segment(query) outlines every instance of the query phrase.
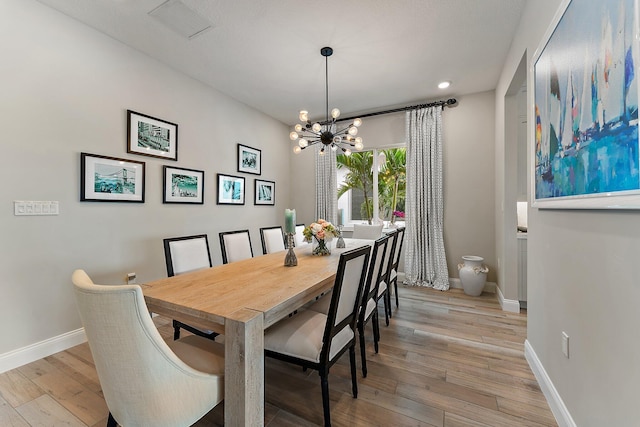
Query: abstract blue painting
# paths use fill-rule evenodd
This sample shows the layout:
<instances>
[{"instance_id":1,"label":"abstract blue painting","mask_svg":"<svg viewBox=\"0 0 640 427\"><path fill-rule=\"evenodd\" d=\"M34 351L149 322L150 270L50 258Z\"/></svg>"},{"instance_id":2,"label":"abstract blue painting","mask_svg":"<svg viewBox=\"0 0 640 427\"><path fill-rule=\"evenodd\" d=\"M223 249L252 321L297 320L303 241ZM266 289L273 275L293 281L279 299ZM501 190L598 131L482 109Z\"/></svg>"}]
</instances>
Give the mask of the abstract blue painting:
<instances>
[{"instance_id":1,"label":"abstract blue painting","mask_svg":"<svg viewBox=\"0 0 640 427\"><path fill-rule=\"evenodd\" d=\"M609 196L638 194L640 189L638 122L638 76L637 66L640 62L640 52L636 4L635 0L571 0L547 40L534 59L535 108L534 201L584 199Z\"/></svg>"}]
</instances>

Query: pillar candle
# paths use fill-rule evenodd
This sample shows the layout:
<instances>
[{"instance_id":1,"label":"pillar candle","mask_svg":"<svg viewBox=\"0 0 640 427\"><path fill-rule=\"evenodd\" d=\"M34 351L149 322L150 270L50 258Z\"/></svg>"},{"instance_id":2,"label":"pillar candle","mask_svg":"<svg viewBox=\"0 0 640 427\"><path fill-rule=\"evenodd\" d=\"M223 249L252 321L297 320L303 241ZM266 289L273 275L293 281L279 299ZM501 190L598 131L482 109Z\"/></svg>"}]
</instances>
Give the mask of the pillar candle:
<instances>
[{"instance_id":1,"label":"pillar candle","mask_svg":"<svg viewBox=\"0 0 640 427\"><path fill-rule=\"evenodd\" d=\"M295 233L295 229L296 217L295 209L286 209L285 212L285 233Z\"/></svg>"}]
</instances>

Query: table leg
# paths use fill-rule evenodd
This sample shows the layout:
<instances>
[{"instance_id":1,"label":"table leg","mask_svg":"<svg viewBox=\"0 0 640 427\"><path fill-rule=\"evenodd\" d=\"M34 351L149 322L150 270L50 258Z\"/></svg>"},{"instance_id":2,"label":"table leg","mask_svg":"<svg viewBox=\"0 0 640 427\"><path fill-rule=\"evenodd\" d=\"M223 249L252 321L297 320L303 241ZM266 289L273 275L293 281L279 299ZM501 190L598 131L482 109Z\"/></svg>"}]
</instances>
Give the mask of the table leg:
<instances>
[{"instance_id":1,"label":"table leg","mask_svg":"<svg viewBox=\"0 0 640 427\"><path fill-rule=\"evenodd\" d=\"M225 403L224 411L225 426L264 426L264 346L263 313L247 309L243 309L228 316L225 322Z\"/></svg>"}]
</instances>

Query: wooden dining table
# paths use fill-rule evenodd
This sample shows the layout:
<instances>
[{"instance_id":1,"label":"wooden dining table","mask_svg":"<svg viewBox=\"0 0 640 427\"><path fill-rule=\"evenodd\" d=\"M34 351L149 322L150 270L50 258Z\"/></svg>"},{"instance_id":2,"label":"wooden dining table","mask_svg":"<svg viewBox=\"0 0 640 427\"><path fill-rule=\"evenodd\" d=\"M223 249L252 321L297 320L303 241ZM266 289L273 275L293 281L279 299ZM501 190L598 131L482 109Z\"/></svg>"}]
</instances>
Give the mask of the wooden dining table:
<instances>
[{"instance_id":1,"label":"wooden dining table","mask_svg":"<svg viewBox=\"0 0 640 427\"><path fill-rule=\"evenodd\" d=\"M265 255L154 281L141 285L149 311L195 326L225 334L225 402L224 417L226 426L263 426L264 419L264 330L285 317L333 286L339 260L339 253L366 245L372 246L373 240L345 239L346 249L336 249L334 240L331 256L311 256L311 245L305 245L295 248L298 265L293 267L284 267L285 251Z\"/></svg>"}]
</instances>

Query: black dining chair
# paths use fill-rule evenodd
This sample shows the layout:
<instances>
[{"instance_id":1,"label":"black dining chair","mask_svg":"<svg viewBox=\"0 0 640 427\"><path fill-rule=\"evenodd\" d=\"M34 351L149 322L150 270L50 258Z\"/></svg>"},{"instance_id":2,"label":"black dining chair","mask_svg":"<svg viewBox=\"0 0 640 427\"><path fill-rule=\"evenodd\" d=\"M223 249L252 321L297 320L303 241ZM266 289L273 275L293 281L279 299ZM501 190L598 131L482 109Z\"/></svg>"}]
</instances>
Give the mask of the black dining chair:
<instances>
[{"instance_id":1,"label":"black dining chair","mask_svg":"<svg viewBox=\"0 0 640 427\"><path fill-rule=\"evenodd\" d=\"M330 426L330 405L328 379L329 370L348 349L350 361L353 397L357 397L357 387L355 349L355 331L358 311L365 282L370 250L369 245L341 253L328 314L308 310L302 311L296 315L280 321L265 331L264 342L265 356L281 360L318 371L321 381L324 418L324 426Z\"/></svg>"},{"instance_id":2,"label":"black dining chair","mask_svg":"<svg viewBox=\"0 0 640 427\"><path fill-rule=\"evenodd\" d=\"M206 268L210 268L212 265L207 236L206 234L177 237L163 239L167 275L170 277L181 274ZM184 329L196 335L214 340L218 334L209 330L205 330L186 324L174 319L172 324L174 329L174 340L180 339L180 329Z\"/></svg>"},{"instance_id":3,"label":"black dining chair","mask_svg":"<svg viewBox=\"0 0 640 427\"><path fill-rule=\"evenodd\" d=\"M223 232L219 233L223 264L239 261L245 259L252 258L253 254L249 230L237 230L235 231Z\"/></svg>"}]
</instances>

